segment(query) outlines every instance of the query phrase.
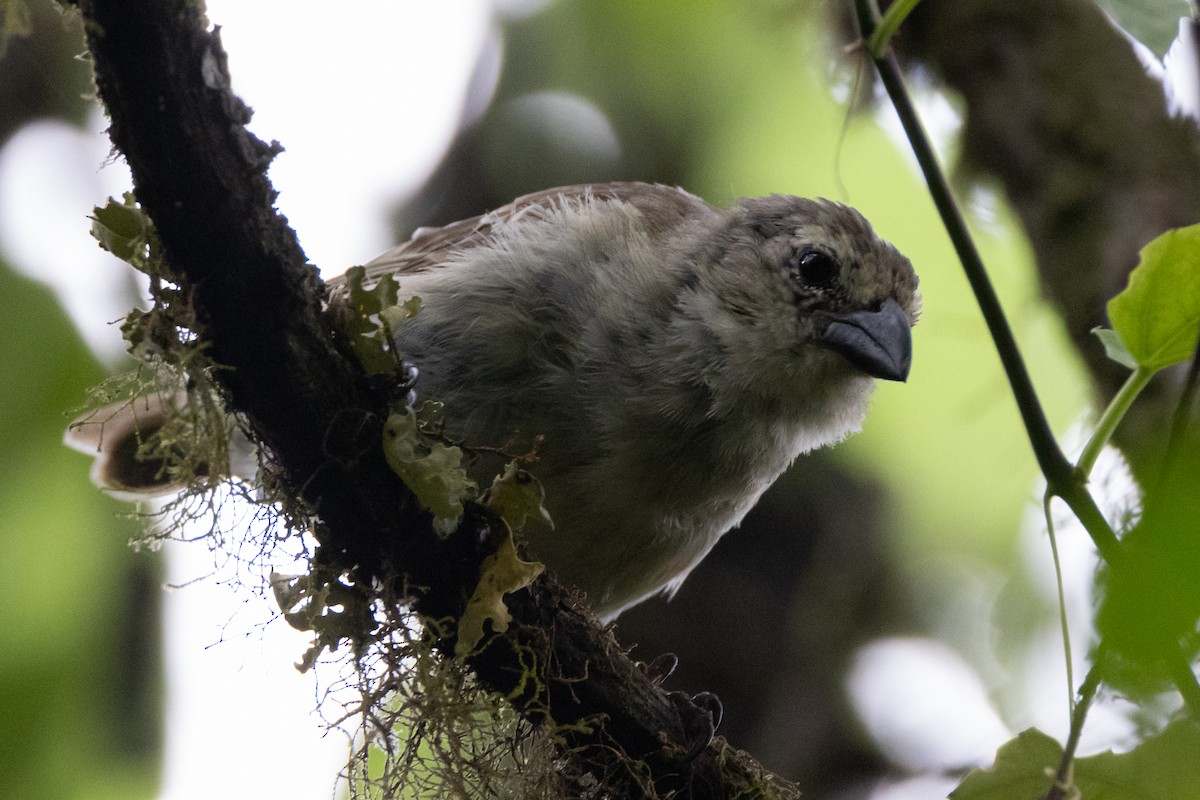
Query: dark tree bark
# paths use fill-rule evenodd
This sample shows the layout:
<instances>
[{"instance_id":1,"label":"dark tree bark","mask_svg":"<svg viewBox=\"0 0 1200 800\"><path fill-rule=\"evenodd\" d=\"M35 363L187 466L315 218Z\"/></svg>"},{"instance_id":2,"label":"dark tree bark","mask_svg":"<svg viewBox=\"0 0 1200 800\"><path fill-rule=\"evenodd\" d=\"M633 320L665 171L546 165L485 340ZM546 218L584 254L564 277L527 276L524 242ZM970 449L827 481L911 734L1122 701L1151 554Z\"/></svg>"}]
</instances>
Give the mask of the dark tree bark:
<instances>
[{"instance_id":1,"label":"dark tree bark","mask_svg":"<svg viewBox=\"0 0 1200 800\"><path fill-rule=\"evenodd\" d=\"M285 220L271 208L275 194L264 173L279 145L266 145L244 130L250 111L232 94L218 35L205 29L193 3L183 0L81 0L99 91L111 118L110 136L131 167L138 199L154 223L175 278L190 297L200 336L206 342L230 409L240 414L275 465L276 477L289 490L319 543L317 558L366 587L378 579L427 588L415 594L416 609L432 617L457 616L478 579L479 562L488 551L490 519L482 509L472 507L458 533L444 540L433 534L428 516L385 463L380 447L387 397L367 380L350 350L322 315L323 287ZM620 776L623 758L640 758L659 791L679 791L689 797L729 797L748 790L759 796L791 796L749 758L716 740L696 755L685 757L705 735L703 714L670 698L626 657L613 638L578 611L561 589L544 578L508 599L515 624L468 661L483 685L508 696L526 668L518 653L536 653L544 692L517 694L511 702L535 723L548 716L562 726L597 717L604 723L569 733L564 748L581 767L603 775ZM638 792L618 779L608 789L618 795Z\"/></svg>"}]
</instances>

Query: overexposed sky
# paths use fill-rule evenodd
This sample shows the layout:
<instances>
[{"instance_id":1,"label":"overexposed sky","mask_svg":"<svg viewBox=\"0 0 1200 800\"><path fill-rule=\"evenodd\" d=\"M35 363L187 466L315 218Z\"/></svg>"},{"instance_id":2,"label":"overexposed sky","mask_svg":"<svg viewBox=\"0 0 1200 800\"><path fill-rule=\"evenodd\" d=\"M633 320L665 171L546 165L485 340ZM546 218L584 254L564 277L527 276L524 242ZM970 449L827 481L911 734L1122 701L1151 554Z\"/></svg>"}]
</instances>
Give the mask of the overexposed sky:
<instances>
[{"instance_id":1,"label":"overexposed sky","mask_svg":"<svg viewBox=\"0 0 1200 800\"><path fill-rule=\"evenodd\" d=\"M209 19L221 27L236 92L256 110L249 128L266 141L278 138L286 149L271 166L270 177L280 193L279 207L295 228L310 259L330 273L367 260L391 245L386 215L388 205L417 189L443 155L463 111L467 85L492 23L487 0L430 3L364 0L338 4L299 0L209 0Z\"/></svg>"}]
</instances>

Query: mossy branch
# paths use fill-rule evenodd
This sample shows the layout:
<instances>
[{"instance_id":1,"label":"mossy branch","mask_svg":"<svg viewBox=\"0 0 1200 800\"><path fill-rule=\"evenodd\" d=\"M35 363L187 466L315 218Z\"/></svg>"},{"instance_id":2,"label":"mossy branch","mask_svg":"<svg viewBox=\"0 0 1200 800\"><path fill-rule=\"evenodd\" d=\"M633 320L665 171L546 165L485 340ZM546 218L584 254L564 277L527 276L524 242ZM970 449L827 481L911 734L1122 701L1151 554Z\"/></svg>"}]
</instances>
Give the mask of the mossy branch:
<instances>
[{"instance_id":1,"label":"mossy branch","mask_svg":"<svg viewBox=\"0 0 1200 800\"><path fill-rule=\"evenodd\" d=\"M458 531L445 539L434 534L430 518L388 466L380 448L388 398L366 377L352 349L322 315L323 287L283 217L272 208L276 193L265 176L268 163L281 148L258 140L244 128L251 113L233 93L219 36L205 28L197 4L188 0L80 0L100 96L111 118L110 137L130 166L138 199L153 221L175 278L187 291L211 358L224 367L217 376L231 411L237 412L272 458L277 480L312 522L319 563L344 571L362 588L384 580L428 618L458 617L477 581L480 562L490 549L492 516L471 505ZM505 636L495 638L467 661L483 685L505 695L518 711L535 722L548 717L570 733L562 738L563 753L594 774L621 776L632 758L658 791L693 797L728 797L753 789L757 796L792 796L752 760L717 740L689 761L678 756L695 748L695 732L676 703L633 664L608 633L575 608L562 589L543 578L508 599L513 622ZM528 662L540 670L534 693L518 691ZM575 724L600 719L600 725Z\"/></svg>"}]
</instances>

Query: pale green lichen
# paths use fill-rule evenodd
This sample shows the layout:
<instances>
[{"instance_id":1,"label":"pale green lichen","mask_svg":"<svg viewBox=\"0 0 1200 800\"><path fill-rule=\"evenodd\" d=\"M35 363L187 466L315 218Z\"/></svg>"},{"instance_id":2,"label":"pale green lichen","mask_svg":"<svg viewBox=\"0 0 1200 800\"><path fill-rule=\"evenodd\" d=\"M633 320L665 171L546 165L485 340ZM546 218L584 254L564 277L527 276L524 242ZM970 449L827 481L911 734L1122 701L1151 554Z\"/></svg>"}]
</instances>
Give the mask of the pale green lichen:
<instances>
[{"instance_id":1,"label":"pale green lichen","mask_svg":"<svg viewBox=\"0 0 1200 800\"><path fill-rule=\"evenodd\" d=\"M480 579L466 607L458 628L455 655L461 658L472 654L485 634L485 623L490 623L492 630L498 633L507 632L512 617L503 601L504 595L527 587L544 571L544 564L524 561L518 555L510 532L506 532L496 550L483 561L480 570Z\"/></svg>"},{"instance_id":2,"label":"pale green lichen","mask_svg":"<svg viewBox=\"0 0 1200 800\"><path fill-rule=\"evenodd\" d=\"M419 312L421 305L420 297L411 297L400 303L398 295L399 284L393 275L385 275L378 278L368 287L365 267L355 266L346 271L343 293L344 303L340 316L341 325L348 334L356 355L368 375L385 374L396 370L401 366L392 346L392 330Z\"/></svg>"},{"instance_id":3,"label":"pale green lichen","mask_svg":"<svg viewBox=\"0 0 1200 800\"><path fill-rule=\"evenodd\" d=\"M535 517L550 528L554 526L548 511L544 508L545 492L543 486L531 473L521 467L516 459L506 465L503 473L495 478L492 485L482 498L481 502L501 517L512 531L520 531L529 517Z\"/></svg>"},{"instance_id":4,"label":"pale green lichen","mask_svg":"<svg viewBox=\"0 0 1200 800\"><path fill-rule=\"evenodd\" d=\"M511 616L504 602L504 595L528 587L545 569L541 563L524 561L518 555L513 538L513 531L520 529L531 515L550 525L550 517L543 505L544 489L535 478L513 461L507 465L503 474L496 477L481 501L498 515L506 528L494 552L482 562L477 586L468 602L458 626L455 654L461 658L473 653L484 636L487 622L496 633L507 632Z\"/></svg>"},{"instance_id":5,"label":"pale green lichen","mask_svg":"<svg viewBox=\"0 0 1200 800\"><path fill-rule=\"evenodd\" d=\"M463 503L475 496L476 486L462 466L462 449L456 446L449 446L423 431L412 408L390 415L384 426L383 450L388 464L414 493L420 503L434 515L433 526L438 533L447 535L456 529L463 515Z\"/></svg>"},{"instance_id":6,"label":"pale green lichen","mask_svg":"<svg viewBox=\"0 0 1200 800\"><path fill-rule=\"evenodd\" d=\"M213 548L225 545L226 539L215 519L223 500L218 498L217 488L233 489L235 495L250 498L251 490L230 476L230 441L242 435L237 419L227 412L215 379L220 367L213 363L199 337L189 295L171 280L152 222L130 192L119 201L112 199L93 211L91 232L101 246L150 277L151 305L148 310L134 309L120 326L137 366L131 372L108 379L89 393L91 416L83 415L74 425L104 424L102 416L125 404L140 403L161 411L162 420L146 431L138 431L136 458L156 471L156 480L182 489L155 516L156 521L134 545L152 544L184 535L183 528L190 525L189 538L195 538L195 522L207 522ZM275 522L274 505L267 499L260 506L268 528Z\"/></svg>"},{"instance_id":7,"label":"pale green lichen","mask_svg":"<svg viewBox=\"0 0 1200 800\"><path fill-rule=\"evenodd\" d=\"M106 205L93 208L91 234L104 249L143 272L153 273L157 265L153 262L158 254L158 244L152 223L131 192L125 192L120 203L111 197Z\"/></svg>"},{"instance_id":8,"label":"pale green lichen","mask_svg":"<svg viewBox=\"0 0 1200 800\"><path fill-rule=\"evenodd\" d=\"M426 800L449 798L539 798L568 796L567 787L571 772L556 751L545 727L536 730L498 696L481 688L462 661L446 658L433 648L432 640L447 633L444 625L403 613L399 603L384 601L381 605L389 609L372 653L388 653L386 659L370 654L360 667L371 688L362 694L363 704L348 710L361 720L355 751L345 774L351 798Z\"/></svg>"},{"instance_id":9,"label":"pale green lichen","mask_svg":"<svg viewBox=\"0 0 1200 800\"><path fill-rule=\"evenodd\" d=\"M343 583L338 575L325 568L316 567L309 574L293 575L271 573L269 581L276 602L288 624L299 631L311 631L316 634L314 642L296 666L301 673L309 671L325 651L336 651L343 640L350 642L356 658L361 657L376 626L371 601L361 590Z\"/></svg>"}]
</instances>

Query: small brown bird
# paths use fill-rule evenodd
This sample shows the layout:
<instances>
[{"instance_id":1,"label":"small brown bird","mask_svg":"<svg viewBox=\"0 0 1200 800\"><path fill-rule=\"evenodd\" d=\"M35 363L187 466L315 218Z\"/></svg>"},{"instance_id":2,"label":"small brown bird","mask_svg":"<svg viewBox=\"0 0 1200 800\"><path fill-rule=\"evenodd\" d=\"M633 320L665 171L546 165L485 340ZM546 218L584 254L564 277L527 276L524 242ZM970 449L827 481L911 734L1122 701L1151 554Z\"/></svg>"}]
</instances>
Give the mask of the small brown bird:
<instances>
[{"instance_id":1,"label":"small brown bird","mask_svg":"<svg viewBox=\"0 0 1200 800\"><path fill-rule=\"evenodd\" d=\"M859 212L838 203L779 195L743 200L724 210L680 189L642 183L612 183L550 189L523 197L487 215L419 232L366 265L369 278L394 273L405 296L420 296L422 311L395 330L396 353L419 368L419 395L443 402L447 436L470 445L498 447L541 437L532 471L543 483L553 527L536 523L525 529L531 551L562 579L583 589L596 613L606 620L657 592L673 592L725 532L738 524L762 493L799 454L840 440L860 427L875 379L906 380L911 358L911 329L919 310L918 280L908 259L877 235ZM155 472L134 463L129 434L155 426L156 405L137 402L106 418L104 437L68 433L69 444L100 456L93 476L101 485L127 493L161 493L171 488L138 483ZM473 467L481 485L488 485L498 466L482 460Z\"/></svg>"}]
</instances>

